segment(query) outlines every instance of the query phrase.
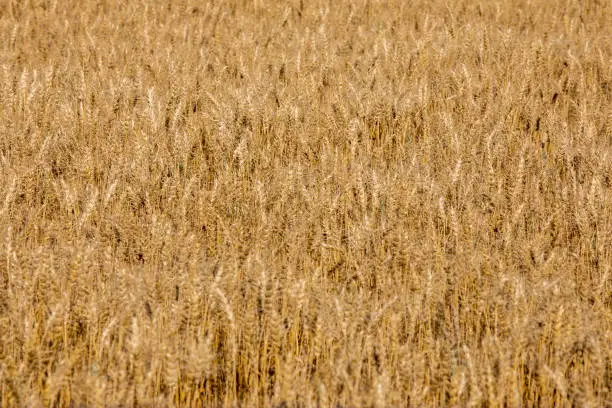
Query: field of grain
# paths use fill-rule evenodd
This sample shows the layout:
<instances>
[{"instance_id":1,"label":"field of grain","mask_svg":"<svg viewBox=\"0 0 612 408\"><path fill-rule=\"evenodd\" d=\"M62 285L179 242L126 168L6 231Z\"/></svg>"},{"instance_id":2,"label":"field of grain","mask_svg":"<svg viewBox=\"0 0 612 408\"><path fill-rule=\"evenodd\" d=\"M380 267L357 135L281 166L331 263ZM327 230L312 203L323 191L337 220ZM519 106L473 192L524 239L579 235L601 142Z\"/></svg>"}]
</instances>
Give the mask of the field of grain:
<instances>
[{"instance_id":1,"label":"field of grain","mask_svg":"<svg viewBox=\"0 0 612 408\"><path fill-rule=\"evenodd\" d=\"M345 0L222 0L0 0L0 406L4 407L356 407L612 407L612 5L609 1Z\"/></svg>"}]
</instances>

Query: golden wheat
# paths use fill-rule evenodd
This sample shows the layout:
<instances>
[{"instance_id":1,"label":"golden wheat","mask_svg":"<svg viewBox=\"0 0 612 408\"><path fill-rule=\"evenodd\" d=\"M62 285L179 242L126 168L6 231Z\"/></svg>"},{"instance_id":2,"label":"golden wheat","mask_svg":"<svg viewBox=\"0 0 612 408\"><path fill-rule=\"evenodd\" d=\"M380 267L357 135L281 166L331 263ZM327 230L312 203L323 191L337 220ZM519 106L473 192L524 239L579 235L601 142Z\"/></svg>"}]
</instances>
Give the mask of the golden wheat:
<instances>
[{"instance_id":1,"label":"golden wheat","mask_svg":"<svg viewBox=\"0 0 612 408\"><path fill-rule=\"evenodd\" d=\"M146 407L179 406L268 407L612 407L612 6L607 1L518 1L433 0L281 1L0 0L0 405L20 407Z\"/></svg>"}]
</instances>

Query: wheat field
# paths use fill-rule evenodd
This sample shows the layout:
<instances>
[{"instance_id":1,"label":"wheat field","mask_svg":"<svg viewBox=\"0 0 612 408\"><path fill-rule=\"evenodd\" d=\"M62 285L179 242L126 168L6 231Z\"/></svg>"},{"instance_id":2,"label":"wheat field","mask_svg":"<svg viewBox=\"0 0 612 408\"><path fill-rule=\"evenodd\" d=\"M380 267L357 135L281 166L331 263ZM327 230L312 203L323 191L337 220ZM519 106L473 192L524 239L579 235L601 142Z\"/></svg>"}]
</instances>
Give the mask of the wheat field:
<instances>
[{"instance_id":1,"label":"wheat field","mask_svg":"<svg viewBox=\"0 0 612 408\"><path fill-rule=\"evenodd\" d=\"M606 1L348 0L222 0L0 0L0 403L2 407L333 407L612 407L612 4Z\"/></svg>"}]
</instances>

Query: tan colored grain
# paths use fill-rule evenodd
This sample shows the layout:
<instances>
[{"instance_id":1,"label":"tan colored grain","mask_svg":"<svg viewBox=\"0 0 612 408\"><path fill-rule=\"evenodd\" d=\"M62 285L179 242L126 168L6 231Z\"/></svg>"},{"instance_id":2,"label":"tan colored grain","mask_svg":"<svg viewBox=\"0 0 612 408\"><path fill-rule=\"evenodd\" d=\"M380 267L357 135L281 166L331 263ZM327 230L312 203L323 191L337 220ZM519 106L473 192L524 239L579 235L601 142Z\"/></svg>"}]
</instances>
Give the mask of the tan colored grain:
<instances>
[{"instance_id":1,"label":"tan colored grain","mask_svg":"<svg viewBox=\"0 0 612 408\"><path fill-rule=\"evenodd\" d=\"M0 406L63 407L175 406L236 407L455 407L612 406L612 34L612 7L606 1L322 1L247 1L30 0L0 2Z\"/></svg>"}]
</instances>

